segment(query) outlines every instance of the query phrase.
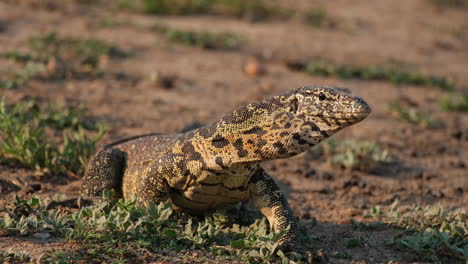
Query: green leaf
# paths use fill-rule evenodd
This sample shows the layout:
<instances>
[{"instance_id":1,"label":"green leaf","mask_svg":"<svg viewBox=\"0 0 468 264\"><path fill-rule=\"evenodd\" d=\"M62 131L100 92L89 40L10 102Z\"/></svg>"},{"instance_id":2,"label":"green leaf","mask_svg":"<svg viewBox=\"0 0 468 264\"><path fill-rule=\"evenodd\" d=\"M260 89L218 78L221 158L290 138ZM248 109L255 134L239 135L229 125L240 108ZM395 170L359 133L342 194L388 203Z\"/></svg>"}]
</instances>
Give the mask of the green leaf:
<instances>
[{"instance_id":1,"label":"green leaf","mask_svg":"<svg viewBox=\"0 0 468 264\"><path fill-rule=\"evenodd\" d=\"M238 249L242 249L246 248L246 245L244 240L240 239L241 240L235 240L230 242L230 247Z\"/></svg>"},{"instance_id":2,"label":"green leaf","mask_svg":"<svg viewBox=\"0 0 468 264\"><path fill-rule=\"evenodd\" d=\"M171 238L171 239L176 237L177 236L177 232L175 230L168 228L164 228L162 231L162 232L166 237Z\"/></svg>"}]
</instances>

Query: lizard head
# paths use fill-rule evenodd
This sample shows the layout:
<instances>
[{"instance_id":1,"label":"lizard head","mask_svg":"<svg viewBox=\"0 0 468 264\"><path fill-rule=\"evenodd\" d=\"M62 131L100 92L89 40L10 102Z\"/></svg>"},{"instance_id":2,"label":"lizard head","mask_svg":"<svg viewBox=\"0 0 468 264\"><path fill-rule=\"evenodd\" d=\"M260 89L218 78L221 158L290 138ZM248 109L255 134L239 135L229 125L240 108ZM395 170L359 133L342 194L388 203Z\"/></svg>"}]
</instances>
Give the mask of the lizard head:
<instances>
[{"instance_id":1,"label":"lizard head","mask_svg":"<svg viewBox=\"0 0 468 264\"><path fill-rule=\"evenodd\" d=\"M338 131L363 120L370 114L371 109L367 103L362 99L352 95L350 91L344 88L322 87L302 87L287 94L282 101L287 114L279 116L273 123L281 123L287 133L284 140L288 149L293 153L299 153L329 137Z\"/></svg>"},{"instance_id":2,"label":"lizard head","mask_svg":"<svg viewBox=\"0 0 468 264\"><path fill-rule=\"evenodd\" d=\"M311 117L315 120L322 120L319 122L328 123L334 123L338 122L343 124L352 125L366 118L370 114L371 109L367 103L362 99L352 95L350 91L346 88L324 87L303 87L296 90L291 101L291 111L295 112L296 116L303 116L303 118L307 119Z\"/></svg>"}]
</instances>

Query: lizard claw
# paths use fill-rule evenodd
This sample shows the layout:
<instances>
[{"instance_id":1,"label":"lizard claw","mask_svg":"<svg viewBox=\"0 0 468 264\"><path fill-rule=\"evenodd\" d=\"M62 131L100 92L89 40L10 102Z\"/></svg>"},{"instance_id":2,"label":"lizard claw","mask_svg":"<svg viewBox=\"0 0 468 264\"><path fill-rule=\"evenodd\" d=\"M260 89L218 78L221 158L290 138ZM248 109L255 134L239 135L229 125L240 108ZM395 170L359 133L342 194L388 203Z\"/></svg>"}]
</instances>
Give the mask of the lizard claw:
<instances>
[{"instance_id":1,"label":"lizard claw","mask_svg":"<svg viewBox=\"0 0 468 264\"><path fill-rule=\"evenodd\" d=\"M329 258L327 254L321 249L313 253L309 251L308 253L311 253L311 262L309 263L327 263L329 262Z\"/></svg>"},{"instance_id":2,"label":"lizard claw","mask_svg":"<svg viewBox=\"0 0 468 264\"><path fill-rule=\"evenodd\" d=\"M300 259L306 263L321 264L328 263L329 261L328 255L321 249L317 251L312 251L308 250L303 246L297 243L284 243L278 247L278 250L280 250L284 252L294 252L298 253L303 257ZM297 258L294 255L293 258Z\"/></svg>"},{"instance_id":3,"label":"lizard claw","mask_svg":"<svg viewBox=\"0 0 468 264\"><path fill-rule=\"evenodd\" d=\"M304 255L303 260L305 263L318 264L322 264L329 263L329 259L326 253L321 250L319 250L315 252L311 251L308 251L304 252L303 257Z\"/></svg>"}]
</instances>

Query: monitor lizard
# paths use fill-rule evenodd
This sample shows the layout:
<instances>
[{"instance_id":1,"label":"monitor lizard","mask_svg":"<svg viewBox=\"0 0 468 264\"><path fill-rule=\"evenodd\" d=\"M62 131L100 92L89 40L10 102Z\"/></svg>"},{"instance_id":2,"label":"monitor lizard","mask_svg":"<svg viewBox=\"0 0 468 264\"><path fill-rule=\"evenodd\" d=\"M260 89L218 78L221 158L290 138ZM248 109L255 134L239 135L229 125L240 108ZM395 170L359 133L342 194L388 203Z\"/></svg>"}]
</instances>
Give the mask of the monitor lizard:
<instances>
[{"instance_id":1,"label":"monitor lizard","mask_svg":"<svg viewBox=\"0 0 468 264\"><path fill-rule=\"evenodd\" d=\"M298 242L298 223L285 197L273 179L259 164L263 161L290 157L303 152L342 129L359 122L368 116L371 111L370 107L363 99L353 96L346 88L326 87L302 87L280 95L258 101L241 107L217 121L186 133L159 135L146 135L117 142L105 147L90 159L82 184L82 196L95 196L105 189L113 189L125 199L136 197L138 203L165 201L170 200L175 208L192 214L199 215L210 209L247 200L251 200L255 206L268 220L273 231L288 230L279 240L281 246L287 250L297 250L303 248Z\"/></svg>"}]
</instances>

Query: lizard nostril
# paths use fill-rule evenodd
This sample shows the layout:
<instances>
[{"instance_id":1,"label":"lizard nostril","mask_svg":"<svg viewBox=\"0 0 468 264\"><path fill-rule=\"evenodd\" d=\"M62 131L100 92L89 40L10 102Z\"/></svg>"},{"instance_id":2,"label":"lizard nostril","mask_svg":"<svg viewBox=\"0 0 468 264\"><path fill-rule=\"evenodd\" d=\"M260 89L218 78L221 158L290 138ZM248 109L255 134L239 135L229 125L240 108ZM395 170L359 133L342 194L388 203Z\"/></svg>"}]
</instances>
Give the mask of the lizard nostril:
<instances>
[{"instance_id":1,"label":"lizard nostril","mask_svg":"<svg viewBox=\"0 0 468 264\"><path fill-rule=\"evenodd\" d=\"M363 111L369 113L371 112L371 108L366 102L362 100L363 104L362 105Z\"/></svg>"},{"instance_id":2,"label":"lizard nostril","mask_svg":"<svg viewBox=\"0 0 468 264\"><path fill-rule=\"evenodd\" d=\"M362 98L357 97L356 99L355 97L357 104L358 102L359 107L357 108L362 112L369 113L371 112L371 108L370 107Z\"/></svg>"}]
</instances>

